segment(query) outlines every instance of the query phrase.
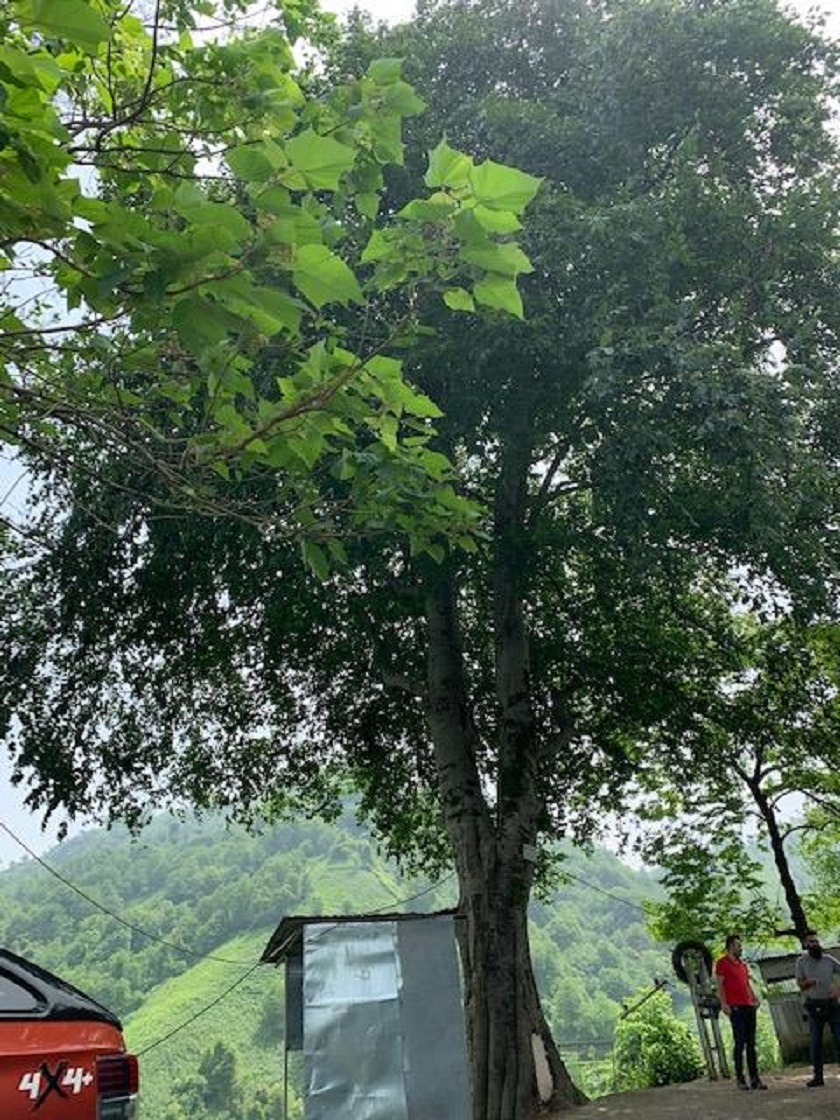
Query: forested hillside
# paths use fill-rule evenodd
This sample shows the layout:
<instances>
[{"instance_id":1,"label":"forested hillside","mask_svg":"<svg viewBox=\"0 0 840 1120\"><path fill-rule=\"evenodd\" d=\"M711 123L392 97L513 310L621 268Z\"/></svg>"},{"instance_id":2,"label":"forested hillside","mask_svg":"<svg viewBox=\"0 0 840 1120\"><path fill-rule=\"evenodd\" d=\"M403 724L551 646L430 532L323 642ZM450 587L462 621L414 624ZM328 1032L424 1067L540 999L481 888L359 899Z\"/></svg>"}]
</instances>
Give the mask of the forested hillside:
<instances>
[{"instance_id":1,"label":"forested hillside","mask_svg":"<svg viewBox=\"0 0 840 1120\"><path fill-rule=\"evenodd\" d=\"M269 934L282 916L294 913L359 913L381 908L427 910L452 905L456 894L452 879L436 885L403 879L352 824L286 823L253 836L215 822L182 822L160 817L134 842L124 832L86 833L55 849L46 860L60 875L112 913L105 913L36 863L19 864L0 874L0 943L62 974L113 1008L124 1018L131 1047L143 1052L144 1112L155 1119L229 1115L245 1120L276 1116L282 1088L283 1013L281 973L255 964ZM601 849L589 857L570 851L566 866L569 876L551 900L532 907L532 941L537 975L556 1037L569 1057L599 1053L610 1044L621 1003L670 969L668 949L654 946L645 930L642 902L656 888L650 875L629 868Z\"/></svg>"}]
</instances>

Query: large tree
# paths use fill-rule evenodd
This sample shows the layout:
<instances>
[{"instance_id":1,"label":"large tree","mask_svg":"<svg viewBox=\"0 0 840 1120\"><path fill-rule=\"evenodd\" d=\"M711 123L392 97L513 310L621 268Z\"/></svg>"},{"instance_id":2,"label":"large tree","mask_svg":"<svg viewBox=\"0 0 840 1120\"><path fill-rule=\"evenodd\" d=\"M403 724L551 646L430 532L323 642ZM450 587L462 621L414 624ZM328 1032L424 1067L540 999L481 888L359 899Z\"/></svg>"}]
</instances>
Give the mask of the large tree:
<instances>
[{"instance_id":1,"label":"large tree","mask_svg":"<svg viewBox=\"0 0 840 1120\"><path fill-rule=\"evenodd\" d=\"M518 311L510 282L520 260L486 256L486 230L513 231L517 222L480 212L456 219L468 254L491 273L478 287L448 292L449 311L420 300L430 335L409 354L411 378L441 409L435 448L459 468L452 497L484 510L478 533L417 555L391 518L344 542L347 560L319 582L302 568L293 545L240 520L154 517L161 481L109 457L101 486L68 470L52 505L53 474L45 463L39 538L50 543L5 575L2 628L11 656L3 670L2 713L20 775L33 775L32 804L137 816L166 797L236 809L329 811L349 787L361 793L360 812L404 860L454 861L461 889L475 1107L477 1120L521 1119L533 1107L577 1100L543 1016L529 961L527 901L558 835L594 829L655 737L684 725L721 669L734 599L764 587L804 618L822 611L836 590L837 351L838 331L836 149L827 125L835 79L834 50L765 0L719 4L483 0L424 4L412 26L374 35L359 26L335 63L341 75L364 73L374 54L401 55L430 111L414 129L406 168L391 179L387 215L411 198L431 139L445 130L452 145L545 178L524 242L536 269L525 286L526 321L478 318L470 309L476 297ZM452 200L473 175L471 163L439 147L431 182L438 195L423 212L423 243L446 245ZM319 494L341 508L354 467L318 478ZM271 477L256 472L235 480L236 488L265 502Z\"/></svg>"}]
</instances>

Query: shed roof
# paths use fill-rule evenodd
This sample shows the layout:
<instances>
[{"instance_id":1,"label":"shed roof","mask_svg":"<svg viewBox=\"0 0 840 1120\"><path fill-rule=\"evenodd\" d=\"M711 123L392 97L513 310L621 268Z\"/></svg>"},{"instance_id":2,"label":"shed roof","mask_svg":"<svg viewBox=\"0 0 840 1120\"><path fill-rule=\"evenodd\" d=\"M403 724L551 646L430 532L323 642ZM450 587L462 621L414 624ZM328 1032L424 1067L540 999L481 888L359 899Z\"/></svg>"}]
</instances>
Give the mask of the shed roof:
<instances>
[{"instance_id":1,"label":"shed roof","mask_svg":"<svg viewBox=\"0 0 840 1120\"><path fill-rule=\"evenodd\" d=\"M262 963L280 964L290 957L298 957L302 954L303 931L304 926L314 924L332 924L337 925L382 922L401 922L434 918L445 916L458 918L457 910L447 909L428 913L401 912L358 914L289 916L282 919L267 944L260 959Z\"/></svg>"},{"instance_id":2,"label":"shed roof","mask_svg":"<svg viewBox=\"0 0 840 1120\"><path fill-rule=\"evenodd\" d=\"M774 983L794 978L796 962L803 954L802 949L787 953L777 953L759 958L755 962L765 982ZM840 946L824 946L822 951L840 961Z\"/></svg>"}]
</instances>

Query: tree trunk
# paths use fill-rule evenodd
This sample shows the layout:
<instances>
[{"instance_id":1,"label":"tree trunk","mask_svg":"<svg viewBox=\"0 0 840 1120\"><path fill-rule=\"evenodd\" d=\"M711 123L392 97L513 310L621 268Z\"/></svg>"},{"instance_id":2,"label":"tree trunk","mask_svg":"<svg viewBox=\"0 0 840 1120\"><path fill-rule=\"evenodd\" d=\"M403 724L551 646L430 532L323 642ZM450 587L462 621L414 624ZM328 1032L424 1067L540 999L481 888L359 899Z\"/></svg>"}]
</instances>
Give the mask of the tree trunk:
<instances>
[{"instance_id":1,"label":"tree trunk","mask_svg":"<svg viewBox=\"0 0 840 1120\"><path fill-rule=\"evenodd\" d=\"M525 1120L542 1108L570 1107L586 1098L573 1086L554 1044L541 1009L531 966L527 929L527 912L533 873L531 845L535 844L539 802L535 782L537 759L533 731L516 741L519 765L514 772L511 755L500 754L499 795L495 813L486 802L477 760L480 738L473 719L459 634L455 581L451 572L440 570L428 576L426 604L427 635L428 719L435 755L444 821L455 855L465 927L463 939L474 1120ZM507 797L501 794L507 781Z\"/></svg>"},{"instance_id":2,"label":"tree trunk","mask_svg":"<svg viewBox=\"0 0 840 1120\"><path fill-rule=\"evenodd\" d=\"M753 797L760 814L765 823L769 837L771 849L795 932L800 942L804 941L805 935L810 927L807 918L801 896L796 886L787 856L784 841L775 810L761 788L760 783L751 780L748 782Z\"/></svg>"},{"instance_id":3,"label":"tree trunk","mask_svg":"<svg viewBox=\"0 0 840 1120\"><path fill-rule=\"evenodd\" d=\"M463 909L466 922L465 970L467 977L467 1007L475 1120L523 1120L543 1109L569 1107L585 1102L585 1096L574 1086L557 1050L542 1011L531 964L527 927L527 903L506 902L477 884L478 890Z\"/></svg>"}]
</instances>

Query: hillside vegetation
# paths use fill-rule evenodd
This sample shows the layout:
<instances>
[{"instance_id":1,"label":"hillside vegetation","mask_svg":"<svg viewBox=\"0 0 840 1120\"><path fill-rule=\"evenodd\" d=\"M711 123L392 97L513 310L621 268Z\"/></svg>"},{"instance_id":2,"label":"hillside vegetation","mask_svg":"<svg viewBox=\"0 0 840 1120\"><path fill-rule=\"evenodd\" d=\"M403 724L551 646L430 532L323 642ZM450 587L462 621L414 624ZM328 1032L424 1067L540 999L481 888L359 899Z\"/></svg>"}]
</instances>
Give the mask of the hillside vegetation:
<instances>
[{"instance_id":1,"label":"hillside vegetation","mask_svg":"<svg viewBox=\"0 0 840 1120\"><path fill-rule=\"evenodd\" d=\"M357 913L383 909L433 910L454 904L454 881L435 884L406 880L348 820L337 826L309 822L279 825L254 836L219 823L159 818L135 841L120 831L85 833L54 850L46 860L58 873L112 913L106 914L34 862L26 862L0 873L0 943L60 973L118 1012L124 1018L129 1043L142 1057L144 1112L155 1120L194 1120L203 1115L255 1120L279 1116L283 1089L283 980L281 971L255 964L271 932L283 915ZM629 868L605 850L587 856L572 850L565 866L570 876L551 899L532 906L532 942L538 979L556 1038L582 1078L594 1071L579 1064L610 1049L621 1004L670 970L668 948L654 945L645 929L642 903L656 888L650 875ZM290 1115L298 1113L294 1054L290 1074Z\"/></svg>"}]
</instances>

